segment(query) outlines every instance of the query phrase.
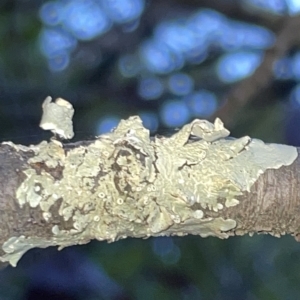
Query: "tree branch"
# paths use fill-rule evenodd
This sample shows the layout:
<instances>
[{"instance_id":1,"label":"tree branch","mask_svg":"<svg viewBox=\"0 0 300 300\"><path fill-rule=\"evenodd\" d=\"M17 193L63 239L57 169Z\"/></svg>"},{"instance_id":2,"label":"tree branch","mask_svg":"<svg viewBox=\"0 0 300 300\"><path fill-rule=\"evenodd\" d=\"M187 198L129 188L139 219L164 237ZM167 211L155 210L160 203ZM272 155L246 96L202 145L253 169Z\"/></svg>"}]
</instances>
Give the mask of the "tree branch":
<instances>
[{"instance_id":1,"label":"tree branch","mask_svg":"<svg viewBox=\"0 0 300 300\"><path fill-rule=\"evenodd\" d=\"M237 234L257 232L267 232L277 236L285 233L299 235L300 221L298 217L299 187L299 161L297 148L289 146L273 144L265 144L261 141L245 137L238 139L228 138L229 132L218 118L213 124L204 120L196 120L186 125L170 138L160 137L150 138L149 131L144 128L139 117L132 117L127 120L122 120L113 132L98 137L94 140L64 145L56 139L29 147L6 142L0 146L1 210L0 231L0 260L15 265L22 255L28 250L35 247L43 248L55 245L61 249L67 246L87 243L92 239L111 242L128 237L145 238L152 236L179 235L195 234L202 237L213 236L224 238ZM56 114L47 113L47 124L52 124L47 128L55 132L63 132L56 121L58 109L72 111L72 107L60 100L49 106L49 98L42 107L56 110ZM45 127L45 118L42 118L41 126ZM66 122L68 131L70 123ZM60 109L54 105L61 105Z\"/></svg>"},{"instance_id":2,"label":"tree branch","mask_svg":"<svg viewBox=\"0 0 300 300\"><path fill-rule=\"evenodd\" d=\"M300 44L300 37L297 33L300 27L300 16L295 16L287 19L286 23L280 32L278 33L275 45L270 49L266 51L263 62L261 64L253 74L253 75L247 78L235 86L225 97L223 106L218 110L212 118L219 117L227 124L231 126L234 121L236 115L240 113L241 109L247 104L263 93L264 90L269 87L273 79L273 71L274 63L295 46Z\"/></svg>"}]
</instances>

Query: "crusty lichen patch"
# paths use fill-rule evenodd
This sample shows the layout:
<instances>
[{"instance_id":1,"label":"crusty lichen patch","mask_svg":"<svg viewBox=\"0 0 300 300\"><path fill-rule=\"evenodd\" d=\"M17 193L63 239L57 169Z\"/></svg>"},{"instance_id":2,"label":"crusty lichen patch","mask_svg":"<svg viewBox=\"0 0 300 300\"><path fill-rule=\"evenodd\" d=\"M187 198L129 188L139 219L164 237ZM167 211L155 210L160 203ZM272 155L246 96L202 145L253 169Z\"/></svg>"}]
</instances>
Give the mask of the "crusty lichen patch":
<instances>
[{"instance_id":1,"label":"crusty lichen patch","mask_svg":"<svg viewBox=\"0 0 300 300\"><path fill-rule=\"evenodd\" d=\"M236 220L211 217L210 211L218 213L225 207L238 206L237 196L250 189L260 175L268 169L275 169L291 164L297 157L296 148L282 145L269 144L247 137L236 139L228 137L229 132L218 118L214 124L203 120L196 120L185 126L172 137L150 139L149 131L144 128L140 117L132 117L127 120L122 120L113 132L98 137L95 141L74 147L64 148L60 142L54 140L29 147L35 154L28 162L30 167L23 172L26 177L16 192L16 198L21 208L27 202L31 207L42 210L45 221L51 224L52 216L49 209L59 200L60 205L58 213L66 221L72 221L73 228L67 229L56 223L52 228L53 237L46 240L41 237L12 237L1 246L5 253L0 259L15 264L24 252L33 247L44 247L58 244L61 248L69 245L86 242L92 239L114 241L128 236L139 237L194 234L204 237L211 236L227 238L230 230L236 228ZM60 168L60 177L54 170ZM19 148L10 143L10 147Z\"/></svg>"}]
</instances>

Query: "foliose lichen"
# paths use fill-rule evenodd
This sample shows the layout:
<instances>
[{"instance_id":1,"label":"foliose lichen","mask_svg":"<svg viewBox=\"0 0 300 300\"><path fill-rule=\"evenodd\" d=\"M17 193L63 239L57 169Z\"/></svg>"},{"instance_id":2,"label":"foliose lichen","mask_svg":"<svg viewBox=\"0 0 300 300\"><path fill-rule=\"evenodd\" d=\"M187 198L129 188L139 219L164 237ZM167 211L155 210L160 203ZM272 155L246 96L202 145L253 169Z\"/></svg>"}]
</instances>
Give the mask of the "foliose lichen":
<instances>
[{"instance_id":1,"label":"foliose lichen","mask_svg":"<svg viewBox=\"0 0 300 300\"><path fill-rule=\"evenodd\" d=\"M219 212L226 207L237 206L239 202L236 197L248 190L267 169L276 169L293 163L297 156L296 148L284 145L266 144L261 141L246 137L235 139L229 137L229 132L218 118L214 124L207 121L197 119L186 125L170 138L161 137L151 138L148 130L144 128L140 117L131 117L127 120L122 120L114 131L98 137L93 141L72 147L64 147L60 142L53 140L27 148L35 154L28 162L28 169L23 171L25 178L16 192L16 199L21 208L27 203L33 208L41 210L45 221L51 224L52 216L50 211L52 206L59 203L58 213L64 221L69 221L72 225L71 229L64 228L59 224L54 224L52 228L53 237L47 239L40 237L12 237L1 246L5 254L0 259L15 264L24 252L33 247L46 247L50 245L58 245L62 248L73 244L85 243L92 239L114 241L128 236L140 237L195 234L203 237L212 236L227 238L228 232L236 227L236 220L225 219L220 216L212 217L208 212ZM18 145L8 144L18 150ZM64 135L69 136L66 129ZM60 172L54 172L58 167Z\"/></svg>"}]
</instances>

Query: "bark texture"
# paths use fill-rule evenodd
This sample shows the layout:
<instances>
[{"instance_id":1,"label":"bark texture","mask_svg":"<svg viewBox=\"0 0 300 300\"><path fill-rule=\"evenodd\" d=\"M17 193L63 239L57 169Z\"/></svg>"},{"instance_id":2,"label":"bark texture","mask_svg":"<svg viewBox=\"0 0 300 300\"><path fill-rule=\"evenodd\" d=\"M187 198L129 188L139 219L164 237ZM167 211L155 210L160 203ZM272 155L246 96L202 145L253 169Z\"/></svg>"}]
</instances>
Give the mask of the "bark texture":
<instances>
[{"instance_id":1,"label":"bark texture","mask_svg":"<svg viewBox=\"0 0 300 300\"><path fill-rule=\"evenodd\" d=\"M247 192L242 196L238 197L240 204L225 211L224 218L234 218L237 222L237 226L233 231L233 235L242 235L246 233L268 233L277 237L287 234L294 235L298 242L300 231L300 162L299 155L292 165L288 166L284 166L277 170L272 169L267 171L262 175L258 179L251 189L251 192ZM299 148L296 150L299 152Z\"/></svg>"}]
</instances>

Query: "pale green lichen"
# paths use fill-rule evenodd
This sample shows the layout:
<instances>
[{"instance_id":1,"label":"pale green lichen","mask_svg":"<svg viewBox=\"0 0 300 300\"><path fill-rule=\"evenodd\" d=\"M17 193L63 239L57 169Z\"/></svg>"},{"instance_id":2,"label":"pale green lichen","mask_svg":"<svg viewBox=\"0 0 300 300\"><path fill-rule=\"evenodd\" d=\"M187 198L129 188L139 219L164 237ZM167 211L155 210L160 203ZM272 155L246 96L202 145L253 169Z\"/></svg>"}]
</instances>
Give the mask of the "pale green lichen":
<instances>
[{"instance_id":1,"label":"pale green lichen","mask_svg":"<svg viewBox=\"0 0 300 300\"><path fill-rule=\"evenodd\" d=\"M57 98L54 103L49 95L44 101L42 105L43 111L42 120L41 118L40 127L45 130L51 130L51 132L58 135L64 139L70 139L74 136L72 118L74 113L74 109L71 103L61 98Z\"/></svg>"},{"instance_id":2,"label":"pale green lichen","mask_svg":"<svg viewBox=\"0 0 300 300\"><path fill-rule=\"evenodd\" d=\"M17 263L22 256L29 250L37 247L40 248L45 248L51 246L60 246L59 251L64 247L74 245L74 238L66 235L59 235L59 233L54 235L52 238L34 237L26 237L23 235L16 237L17 236L10 237L2 246L2 250L6 253L0 257L0 261L5 262L9 262L12 266L16 266ZM83 244L88 242L88 240L78 240L77 243L79 244Z\"/></svg>"},{"instance_id":3,"label":"pale green lichen","mask_svg":"<svg viewBox=\"0 0 300 300\"><path fill-rule=\"evenodd\" d=\"M169 184L164 186L164 193L172 195L170 201L174 198L178 198L191 205L199 203L203 208L216 211L221 209L219 199L224 199L226 208L240 203L234 198L246 191L250 191L251 186L257 181L258 177L268 169L277 169L283 166L289 165L297 158L297 151L295 147L275 144L266 144L261 141L247 137L237 139L223 138L230 133L223 130L219 120L214 123L218 125L216 129L216 140L212 139L214 127L212 123L209 127L207 121L200 120L196 120L190 124L185 126L180 132L169 139L164 139L157 140L156 149L158 159L156 163L160 173L166 177ZM188 133L192 132L200 136L209 136L209 141L202 139L196 142L188 143ZM187 151L186 158L175 159ZM198 161L189 159L195 157L199 154ZM203 126L206 129L202 135ZM174 186L173 182L177 182L177 186ZM184 136L184 129L187 134Z\"/></svg>"},{"instance_id":4,"label":"pale green lichen","mask_svg":"<svg viewBox=\"0 0 300 300\"><path fill-rule=\"evenodd\" d=\"M42 202L49 202L48 196L52 196L54 193L54 189L52 194L46 194L44 192L43 186L53 186L54 181L50 174L44 171L42 171L40 175L36 174L36 171L32 169L28 169L23 171L27 178L26 180L22 182L16 193L17 198L21 207L26 203L29 203L31 207L36 207ZM38 186L38 191L37 189Z\"/></svg>"},{"instance_id":5,"label":"pale green lichen","mask_svg":"<svg viewBox=\"0 0 300 300\"><path fill-rule=\"evenodd\" d=\"M9 261L9 262L12 266L16 266L17 263L24 253L25 253L32 248L30 244L26 241L24 244L25 236L21 236L19 237L12 237L7 240L2 246L2 248L6 254L1 257L0 258L1 261L4 262Z\"/></svg>"},{"instance_id":6,"label":"pale green lichen","mask_svg":"<svg viewBox=\"0 0 300 300\"><path fill-rule=\"evenodd\" d=\"M297 157L296 148L282 145L268 144L245 137L238 139L228 138L229 132L218 118L213 124L203 120L196 120L185 126L172 137L150 139L149 131L144 128L140 117L132 117L127 120L122 120L113 132L98 137L95 141L72 148L64 149L61 143L54 140L29 147L35 154L29 161L30 167L23 171L26 177L15 194L18 202L22 208L26 202L33 208L40 209L45 220L51 224L52 215L49 210L60 199L58 213L64 221L72 222L72 229L63 229L60 224L52 226L53 238L34 240L22 236L9 239L2 247L6 254L0 259L14 264L27 249L34 247L46 247L50 245L58 245L62 248L71 244L84 243L92 239L114 241L128 236L143 237L166 235L175 235L196 234L203 237L214 236L226 238L230 235L226 232L236 228L236 220L211 217L210 213L217 214L225 207L237 206L240 202L235 198L244 192L249 191L260 175L268 169L276 169L292 163ZM50 171L60 167L60 175ZM8 144L16 149L18 146Z\"/></svg>"}]
</instances>

